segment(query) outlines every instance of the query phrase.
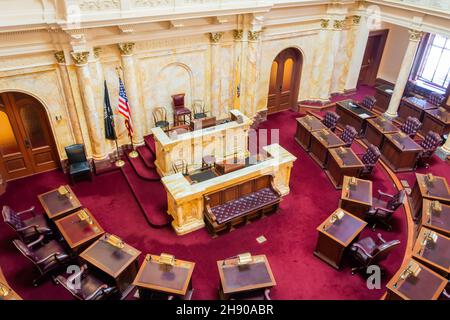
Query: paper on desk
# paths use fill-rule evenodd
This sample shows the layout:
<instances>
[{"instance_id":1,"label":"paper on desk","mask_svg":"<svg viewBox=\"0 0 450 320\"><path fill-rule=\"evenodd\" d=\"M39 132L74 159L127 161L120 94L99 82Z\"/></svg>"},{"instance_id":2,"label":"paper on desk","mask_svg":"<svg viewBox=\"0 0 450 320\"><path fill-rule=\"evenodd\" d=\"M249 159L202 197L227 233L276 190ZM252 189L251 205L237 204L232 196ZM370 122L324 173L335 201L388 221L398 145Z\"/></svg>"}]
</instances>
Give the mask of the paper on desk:
<instances>
[{"instance_id":1,"label":"paper on desk","mask_svg":"<svg viewBox=\"0 0 450 320\"><path fill-rule=\"evenodd\" d=\"M363 113L359 115L361 118L366 119L370 117L371 116L365 113Z\"/></svg>"}]
</instances>

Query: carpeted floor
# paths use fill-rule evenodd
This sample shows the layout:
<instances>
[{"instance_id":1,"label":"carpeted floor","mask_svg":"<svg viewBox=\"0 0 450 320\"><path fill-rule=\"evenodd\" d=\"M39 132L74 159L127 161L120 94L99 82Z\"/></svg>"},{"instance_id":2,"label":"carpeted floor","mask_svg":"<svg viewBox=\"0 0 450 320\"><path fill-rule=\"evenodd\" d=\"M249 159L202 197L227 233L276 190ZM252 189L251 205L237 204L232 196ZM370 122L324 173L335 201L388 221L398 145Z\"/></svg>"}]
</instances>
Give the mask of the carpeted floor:
<instances>
[{"instance_id":1,"label":"carpeted floor","mask_svg":"<svg viewBox=\"0 0 450 320\"><path fill-rule=\"evenodd\" d=\"M148 225L121 171L115 171L94 177L94 181L78 182L73 188L83 205L89 208L107 232L114 233L143 252L142 259L146 253L158 254L162 252L171 253L181 259L194 261L196 265L193 275L194 294L192 299L216 299L219 280L216 261L244 252L267 255L278 285L272 291L272 299L379 299L384 292L384 285L398 268L403 258L407 237L406 220L403 209L397 211L391 232L380 231L387 240L398 239L403 243L384 263L387 273L380 290L368 290L362 276L352 276L348 264L339 272L317 258L313 254L317 239L316 227L337 208L341 192L334 189L322 170L293 139L298 113L287 111L270 116L260 129L279 129L280 144L297 157L291 176L291 193L284 198L278 212L213 240L204 229L182 236L176 236L171 228L154 229ZM31 287L32 265L18 253L11 242L15 235L4 223L0 223L0 264L10 284L24 299L71 299L70 295L61 287L54 285L49 281L37 288ZM67 182L66 176L58 170L8 183L7 193L0 198L0 206L7 204L19 210L35 205L38 212L43 212L36 195ZM148 181L140 184L140 197L146 197L146 210L165 211L166 201L164 189L159 181ZM386 173L377 165L374 176L374 190L379 188L391 193L395 190ZM438 175L448 175L448 165L436 159L430 171ZM267 238L267 242L258 245L256 238L262 234ZM362 236L377 236L370 230L364 230ZM404 174L408 180L413 174Z\"/></svg>"}]
</instances>

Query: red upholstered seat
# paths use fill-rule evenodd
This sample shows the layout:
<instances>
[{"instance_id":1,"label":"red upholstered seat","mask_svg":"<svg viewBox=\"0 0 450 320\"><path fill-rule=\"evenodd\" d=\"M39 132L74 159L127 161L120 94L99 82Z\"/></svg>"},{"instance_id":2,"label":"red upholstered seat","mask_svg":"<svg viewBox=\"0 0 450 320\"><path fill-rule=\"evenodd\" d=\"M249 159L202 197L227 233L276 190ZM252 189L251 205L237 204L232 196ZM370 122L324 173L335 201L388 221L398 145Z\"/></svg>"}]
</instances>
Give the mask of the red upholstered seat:
<instances>
[{"instance_id":1,"label":"red upholstered seat","mask_svg":"<svg viewBox=\"0 0 450 320\"><path fill-rule=\"evenodd\" d=\"M235 200L229 201L221 205L216 206L210 209L216 218L217 223L221 224L231 220L239 216L247 214L247 213L256 209L261 208L273 202L279 201L279 196L270 188L264 188L253 193L247 195Z\"/></svg>"},{"instance_id":2,"label":"red upholstered seat","mask_svg":"<svg viewBox=\"0 0 450 320\"><path fill-rule=\"evenodd\" d=\"M184 108L180 108L174 109L174 114L177 116L183 115L187 115L191 113L192 112L188 109L183 107Z\"/></svg>"}]
</instances>

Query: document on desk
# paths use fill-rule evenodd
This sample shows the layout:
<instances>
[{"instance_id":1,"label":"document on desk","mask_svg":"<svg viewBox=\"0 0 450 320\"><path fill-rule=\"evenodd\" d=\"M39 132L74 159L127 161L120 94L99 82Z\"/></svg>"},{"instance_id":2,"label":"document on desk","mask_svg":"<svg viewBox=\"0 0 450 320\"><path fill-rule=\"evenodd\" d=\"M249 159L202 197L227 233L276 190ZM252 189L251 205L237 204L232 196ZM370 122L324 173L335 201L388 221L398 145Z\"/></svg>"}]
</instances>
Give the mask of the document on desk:
<instances>
[{"instance_id":1,"label":"document on desk","mask_svg":"<svg viewBox=\"0 0 450 320\"><path fill-rule=\"evenodd\" d=\"M358 116L363 119L367 119L367 118L371 117L371 116L365 113L362 113Z\"/></svg>"}]
</instances>

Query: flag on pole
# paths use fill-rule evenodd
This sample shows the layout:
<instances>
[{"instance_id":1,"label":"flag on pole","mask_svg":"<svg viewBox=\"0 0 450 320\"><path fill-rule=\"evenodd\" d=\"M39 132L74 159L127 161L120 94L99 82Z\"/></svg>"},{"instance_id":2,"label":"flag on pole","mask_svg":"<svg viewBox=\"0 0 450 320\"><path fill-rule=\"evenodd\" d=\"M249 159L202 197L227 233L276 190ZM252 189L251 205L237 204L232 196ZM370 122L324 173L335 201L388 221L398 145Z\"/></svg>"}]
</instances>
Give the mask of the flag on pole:
<instances>
[{"instance_id":1,"label":"flag on pole","mask_svg":"<svg viewBox=\"0 0 450 320\"><path fill-rule=\"evenodd\" d=\"M235 73L235 82L234 95L234 99L233 103L234 109L240 109L240 61L239 56L237 60L237 65Z\"/></svg>"},{"instance_id":2,"label":"flag on pole","mask_svg":"<svg viewBox=\"0 0 450 320\"><path fill-rule=\"evenodd\" d=\"M121 78L119 76L119 97L118 108L119 112L125 119L125 125L128 131L128 134L130 138L133 136L133 129L131 115L130 108L125 90L125 88Z\"/></svg>"},{"instance_id":3,"label":"flag on pole","mask_svg":"<svg viewBox=\"0 0 450 320\"><path fill-rule=\"evenodd\" d=\"M104 114L105 134L105 138L111 140L115 140L116 138L116 134L114 126L114 121L113 114L110 102L108 90L106 80L104 82Z\"/></svg>"}]
</instances>

